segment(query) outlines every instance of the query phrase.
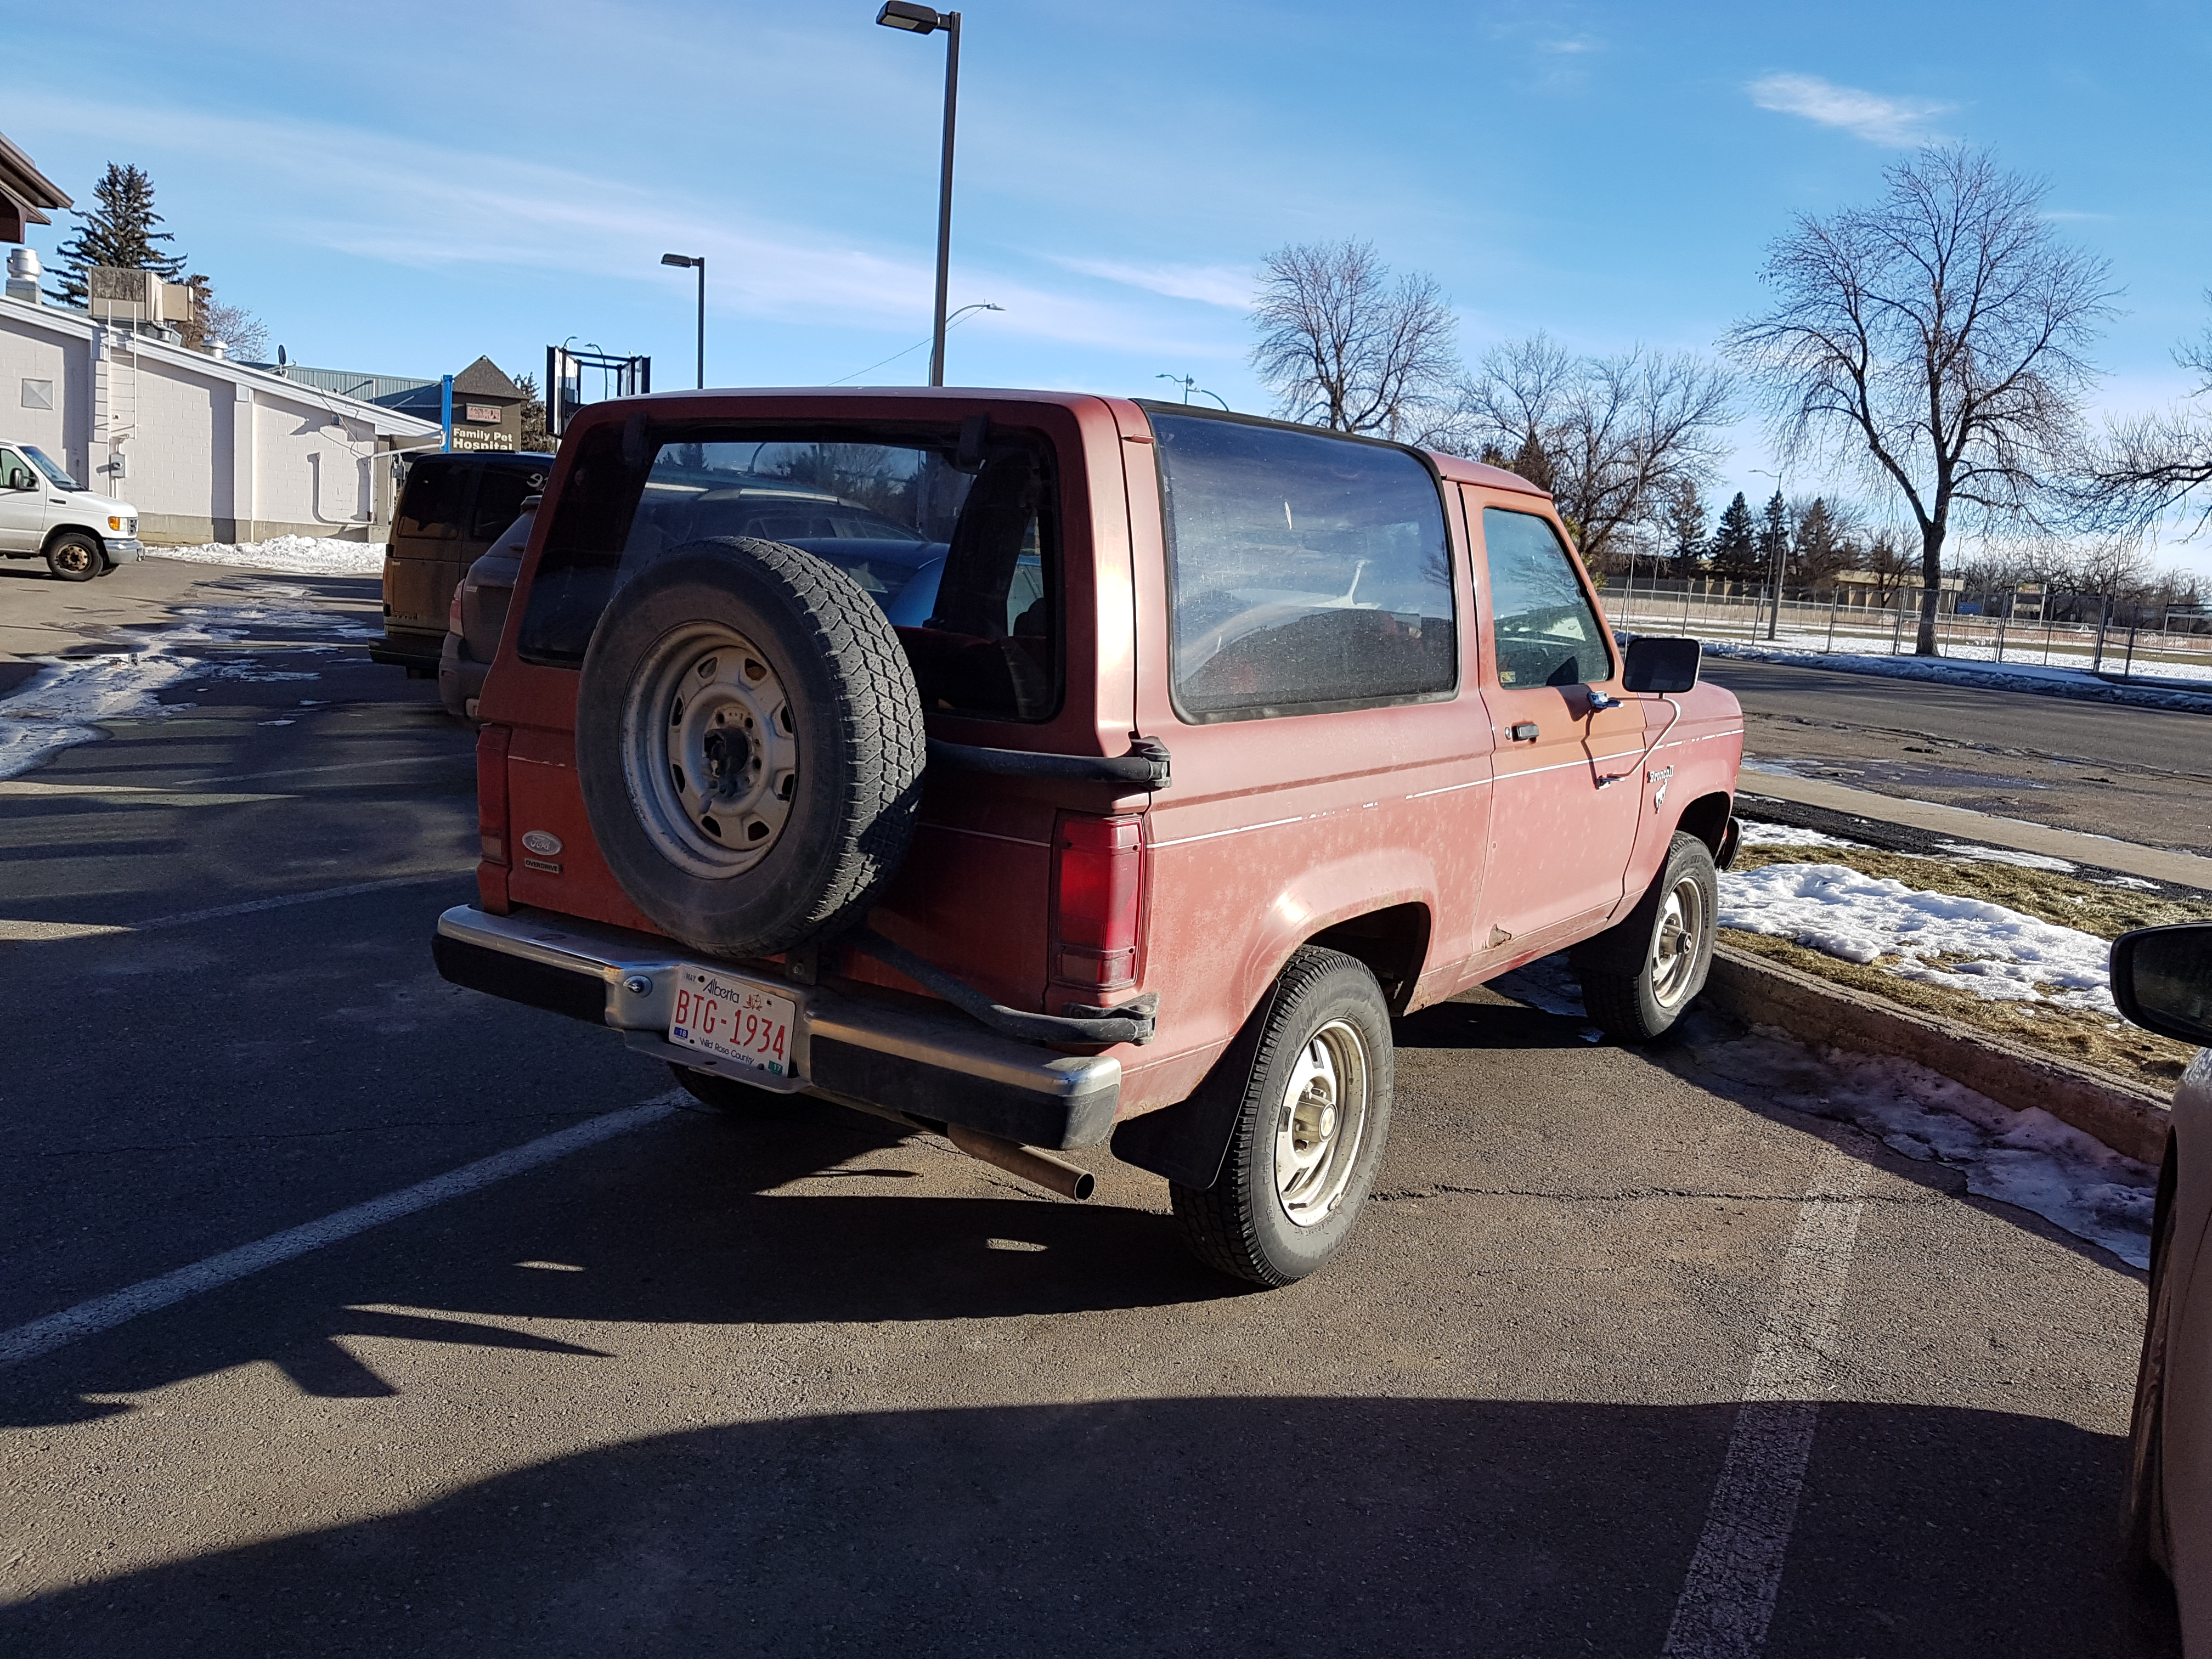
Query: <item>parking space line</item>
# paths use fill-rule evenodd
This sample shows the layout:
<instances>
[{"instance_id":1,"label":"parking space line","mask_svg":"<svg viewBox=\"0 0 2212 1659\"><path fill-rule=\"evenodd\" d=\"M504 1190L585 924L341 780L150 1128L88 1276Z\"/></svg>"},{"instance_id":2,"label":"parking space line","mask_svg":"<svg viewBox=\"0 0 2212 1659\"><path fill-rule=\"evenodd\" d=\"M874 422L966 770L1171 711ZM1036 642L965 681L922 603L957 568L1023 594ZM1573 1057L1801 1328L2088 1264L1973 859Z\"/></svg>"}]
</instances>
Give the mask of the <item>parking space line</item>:
<instances>
[{"instance_id":1,"label":"parking space line","mask_svg":"<svg viewBox=\"0 0 2212 1659\"><path fill-rule=\"evenodd\" d=\"M1821 1393L1856 1243L1868 1178L1866 1165L1829 1146L1803 1203L1778 1273L1780 1287L1739 1407L1719 1479L1663 1647L1664 1659L1754 1659L1764 1649L1818 1424Z\"/></svg>"},{"instance_id":2,"label":"parking space line","mask_svg":"<svg viewBox=\"0 0 2212 1659\"><path fill-rule=\"evenodd\" d=\"M169 927L319 901L344 897L441 880L447 880L474 872L476 866L470 865L295 894L283 895L158 918L134 925L136 932Z\"/></svg>"},{"instance_id":3,"label":"parking space line","mask_svg":"<svg viewBox=\"0 0 2212 1659\"><path fill-rule=\"evenodd\" d=\"M575 1152L670 1116L687 1095L673 1089L637 1106L600 1115L426 1181L20 1326L0 1334L0 1370L20 1364L396 1219L474 1192Z\"/></svg>"}]
</instances>

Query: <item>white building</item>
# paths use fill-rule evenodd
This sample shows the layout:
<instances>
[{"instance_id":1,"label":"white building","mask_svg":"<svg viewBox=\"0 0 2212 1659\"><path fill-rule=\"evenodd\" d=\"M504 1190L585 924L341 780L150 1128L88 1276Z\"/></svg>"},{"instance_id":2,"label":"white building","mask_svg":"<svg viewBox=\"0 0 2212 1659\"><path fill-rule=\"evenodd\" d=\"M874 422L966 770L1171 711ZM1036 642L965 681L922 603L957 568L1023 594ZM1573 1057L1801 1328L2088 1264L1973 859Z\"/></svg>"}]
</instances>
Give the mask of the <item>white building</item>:
<instances>
[{"instance_id":1,"label":"white building","mask_svg":"<svg viewBox=\"0 0 2212 1659\"><path fill-rule=\"evenodd\" d=\"M160 338L155 330L18 297L0 298L0 437L34 445L53 456L90 489L130 501L140 512L140 538L149 544L258 541L283 534L385 540L392 503L392 451L437 446L440 425L249 368ZM9 284L15 295L36 292L34 278Z\"/></svg>"}]
</instances>

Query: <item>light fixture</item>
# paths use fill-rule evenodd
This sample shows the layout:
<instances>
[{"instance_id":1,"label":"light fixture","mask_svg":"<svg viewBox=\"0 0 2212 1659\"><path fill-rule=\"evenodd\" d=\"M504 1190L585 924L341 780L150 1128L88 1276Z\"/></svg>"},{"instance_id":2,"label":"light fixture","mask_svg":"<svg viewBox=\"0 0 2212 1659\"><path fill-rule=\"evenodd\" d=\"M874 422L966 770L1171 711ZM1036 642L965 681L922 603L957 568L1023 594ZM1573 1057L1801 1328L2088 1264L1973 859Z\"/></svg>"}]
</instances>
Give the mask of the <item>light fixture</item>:
<instances>
[{"instance_id":1,"label":"light fixture","mask_svg":"<svg viewBox=\"0 0 2212 1659\"><path fill-rule=\"evenodd\" d=\"M703 264L703 259L675 253L664 253L660 261L664 265L680 268L691 268Z\"/></svg>"},{"instance_id":2,"label":"light fixture","mask_svg":"<svg viewBox=\"0 0 2212 1659\"><path fill-rule=\"evenodd\" d=\"M950 21L928 6L913 3L908 0L886 0L876 20L879 25L922 34L927 34L948 27Z\"/></svg>"}]
</instances>

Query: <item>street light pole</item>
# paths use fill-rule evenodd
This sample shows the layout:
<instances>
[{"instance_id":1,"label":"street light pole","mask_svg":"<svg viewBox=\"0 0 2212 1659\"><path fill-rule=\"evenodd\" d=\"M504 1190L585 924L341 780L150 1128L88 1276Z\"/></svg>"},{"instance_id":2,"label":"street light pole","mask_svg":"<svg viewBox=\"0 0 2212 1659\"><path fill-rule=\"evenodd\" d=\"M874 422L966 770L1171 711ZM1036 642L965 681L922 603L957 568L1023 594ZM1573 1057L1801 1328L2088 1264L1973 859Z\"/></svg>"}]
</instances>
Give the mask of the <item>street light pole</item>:
<instances>
[{"instance_id":1,"label":"street light pole","mask_svg":"<svg viewBox=\"0 0 2212 1659\"><path fill-rule=\"evenodd\" d=\"M705 286L707 257L668 253L662 256L661 263L665 265L680 268L696 268L697 275L697 351L696 386L702 390L704 386Z\"/></svg>"},{"instance_id":2,"label":"street light pole","mask_svg":"<svg viewBox=\"0 0 2212 1659\"><path fill-rule=\"evenodd\" d=\"M957 100L962 15L958 11L939 14L930 7L902 0L886 0L875 21L880 25L923 35L942 30L947 36L934 308L934 328L929 385L941 387L945 383L950 246L957 112Z\"/></svg>"}]
</instances>

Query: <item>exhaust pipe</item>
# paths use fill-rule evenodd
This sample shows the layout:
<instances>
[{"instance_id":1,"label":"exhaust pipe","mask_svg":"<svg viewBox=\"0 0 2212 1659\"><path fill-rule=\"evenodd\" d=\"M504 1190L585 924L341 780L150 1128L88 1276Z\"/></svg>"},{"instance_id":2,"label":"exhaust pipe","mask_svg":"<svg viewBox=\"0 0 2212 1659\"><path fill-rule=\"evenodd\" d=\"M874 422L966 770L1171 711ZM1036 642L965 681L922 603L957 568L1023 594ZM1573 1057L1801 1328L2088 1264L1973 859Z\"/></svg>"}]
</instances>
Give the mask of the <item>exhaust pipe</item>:
<instances>
[{"instance_id":1,"label":"exhaust pipe","mask_svg":"<svg viewBox=\"0 0 2212 1659\"><path fill-rule=\"evenodd\" d=\"M1090 1172L1042 1152L963 1126L949 1124L943 1132L952 1145L963 1152L1063 1197L1079 1201L1089 1199L1095 1188L1095 1178Z\"/></svg>"}]
</instances>

